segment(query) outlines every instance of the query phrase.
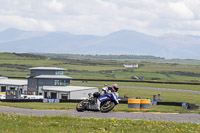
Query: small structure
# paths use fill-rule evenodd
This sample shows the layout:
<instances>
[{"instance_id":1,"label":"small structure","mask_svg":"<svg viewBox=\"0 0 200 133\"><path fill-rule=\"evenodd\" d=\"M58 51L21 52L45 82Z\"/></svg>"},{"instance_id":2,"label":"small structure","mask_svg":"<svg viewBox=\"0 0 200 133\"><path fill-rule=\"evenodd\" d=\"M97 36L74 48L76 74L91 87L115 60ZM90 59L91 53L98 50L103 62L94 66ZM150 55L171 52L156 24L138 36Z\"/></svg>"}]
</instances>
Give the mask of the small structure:
<instances>
[{"instance_id":1,"label":"small structure","mask_svg":"<svg viewBox=\"0 0 200 133\"><path fill-rule=\"evenodd\" d=\"M13 91L17 91L21 94L27 94L27 80L23 80L9 79L6 77L1 77L0 80L0 92Z\"/></svg>"},{"instance_id":2,"label":"small structure","mask_svg":"<svg viewBox=\"0 0 200 133\"><path fill-rule=\"evenodd\" d=\"M138 68L140 66L137 64L124 64L123 66L126 68Z\"/></svg>"},{"instance_id":3,"label":"small structure","mask_svg":"<svg viewBox=\"0 0 200 133\"><path fill-rule=\"evenodd\" d=\"M89 87L73 86L62 86L58 87L50 86L44 86L40 89L43 91L44 91L44 98L55 99L83 99L87 98L89 93L93 93L99 91L97 87Z\"/></svg>"}]
</instances>

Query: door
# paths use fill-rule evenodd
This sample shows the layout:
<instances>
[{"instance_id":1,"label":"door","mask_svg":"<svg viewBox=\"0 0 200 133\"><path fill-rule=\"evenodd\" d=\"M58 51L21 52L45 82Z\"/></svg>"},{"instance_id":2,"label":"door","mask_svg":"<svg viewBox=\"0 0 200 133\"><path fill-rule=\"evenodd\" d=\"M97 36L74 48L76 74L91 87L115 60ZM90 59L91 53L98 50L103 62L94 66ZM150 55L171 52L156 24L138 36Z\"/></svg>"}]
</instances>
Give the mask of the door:
<instances>
[{"instance_id":1,"label":"door","mask_svg":"<svg viewBox=\"0 0 200 133\"><path fill-rule=\"evenodd\" d=\"M47 98L47 92L44 92L44 98Z\"/></svg>"},{"instance_id":2,"label":"door","mask_svg":"<svg viewBox=\"0 0 200 133\"><path fill-rule=\"evenodd\" d=\"M62 94L61 99L64 99L65 100L69 98L68 94Z\"/></svg>"},{"instance_id":3,"label":"door","mask_svg":"<svg viewBox=\"0 0 200 133\"><path fill-rule=\"evenodd\" d=\"M57 99L57 93L51 92L51 99Z\"/></svg>"}]
</instances>

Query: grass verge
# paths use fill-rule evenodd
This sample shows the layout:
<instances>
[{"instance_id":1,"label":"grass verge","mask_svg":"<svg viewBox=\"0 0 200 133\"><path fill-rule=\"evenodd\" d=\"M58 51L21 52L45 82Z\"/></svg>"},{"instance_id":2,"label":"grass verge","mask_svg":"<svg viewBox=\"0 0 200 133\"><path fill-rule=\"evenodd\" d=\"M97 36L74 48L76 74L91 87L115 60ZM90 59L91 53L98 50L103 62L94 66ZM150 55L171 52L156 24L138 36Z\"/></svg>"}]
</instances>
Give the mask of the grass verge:
<instances>
[{"instance_id":1,"label":"grass verge","mask_svg":"<svg viewBox=\"0 0 200 133\"><path fill-rule=\"evenodd\" d=\"M51 133L56 133L54 132L63 133L84 133L88 133L111 132L117 132L124 133L128 132L147 133L153 133L157 132L168 133L178 132L183 133L187 133L200 132L200 124L184 123L167 122L161 121L150 121L136 120L138 121L128 119L124 120L114 119L110 119L88 118L82 118L63 116L48 116L42 117L30 116L16 115L4 114L0 113L0 131L4 133L16 133L18 132L23 133L27 132L34 133L32 132L42 133L46 132Z\"/></svg>"}]
</instances>

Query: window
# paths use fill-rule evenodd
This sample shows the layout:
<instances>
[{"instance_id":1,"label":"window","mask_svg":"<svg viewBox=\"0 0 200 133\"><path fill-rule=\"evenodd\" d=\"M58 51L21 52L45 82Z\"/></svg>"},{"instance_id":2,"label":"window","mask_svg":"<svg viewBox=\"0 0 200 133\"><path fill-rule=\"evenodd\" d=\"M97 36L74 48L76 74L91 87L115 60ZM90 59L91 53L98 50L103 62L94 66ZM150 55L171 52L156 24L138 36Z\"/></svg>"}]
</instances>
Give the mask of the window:
<instances>
[{"instance_id":1,"label":"window","mask_svg":"<svg viewBox=\"0 0 200 133\"><path fill-rule=\"evenodd\" d=\"M20 94L23 94L23 89L20 89Z\"/></svg>"},{"instance_id":2,"label":"window","mask_svg":"<svg viewBox=\"0 0 200 133\"><path fill-rule=\"evenodd\" d=\"M56 70L55 75L64 75L64 71L57 71Z\"/></svg>"},{"instance_id":3,"label":"window","mask_svg":"<svg viewBox=\"0 0 200 133\"><path fill-rule=\"evenodd\" d=\"M10 90L15 90L15 87L10 87Z\"/></svg>"},{"instance_id":4,"label":"window","mask_svg":"<svg viewBox=\"0 0 200 133\"><path fill-rule=\"evenodd\" d=\"M9 90L8 92L7 90L7 95L15 95L15 91L11 90Z\"/></svg>"},{"instance_id":5,"label":"window","mask_svg":"<svg viewBox=\"0 0 200 133\"><path fill-rule=\"evenodd\" d=\"M1 87L1 92L5 92L6 91L6 87L4 86Z\"/></svg>"},{"instance_id":6,"label":"window","mask_svg":"<svg viewBox=\"0 0 200 133\"><path fill-rule=\"evenodd\" d=\"M60 85L59 81L60 82L59 80L54 80L54 84L55 86L59 86Z\"/></svg>"},{"instance_id":7,"label":"window","mask_svg":"<svg viewBox=\"0 0 200 133\"><path fill-rule=\"evenodd\" d=\"M61 86L68 86L68 82L65 80L61 80L60 83Z\"/></svg>"},{"instance_id":8,"label":"window","mask_svg":"<svg viewBox=\"0 0 200 133\"><path fill-rule=\"evenodd\" d=\"M69 84L67 80L54 80L54 85L57 86L68 86Z\"/></svg>"}]
</instances>

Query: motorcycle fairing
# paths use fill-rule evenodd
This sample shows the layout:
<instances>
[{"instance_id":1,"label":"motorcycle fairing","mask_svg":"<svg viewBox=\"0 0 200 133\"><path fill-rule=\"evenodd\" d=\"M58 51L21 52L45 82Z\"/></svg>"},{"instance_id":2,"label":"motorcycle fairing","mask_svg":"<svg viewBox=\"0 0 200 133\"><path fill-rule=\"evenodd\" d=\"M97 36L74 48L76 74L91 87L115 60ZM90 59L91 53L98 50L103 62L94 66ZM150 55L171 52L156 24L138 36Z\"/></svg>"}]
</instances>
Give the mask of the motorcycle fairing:
<instances>
[{"instance_id":1,"label":"motorcycle fairing","mask_svg":"<svg viewBox=\"0 0 200 133\"><path fill-rule=\"evenodd\" d=\"M98 100L98 102L99 100L101 104L103 102L111 99L112 100L117 104L119 103L116 95L112 93L110 94L105 94L99 97Z\"/></svg>"}]
</instances>

